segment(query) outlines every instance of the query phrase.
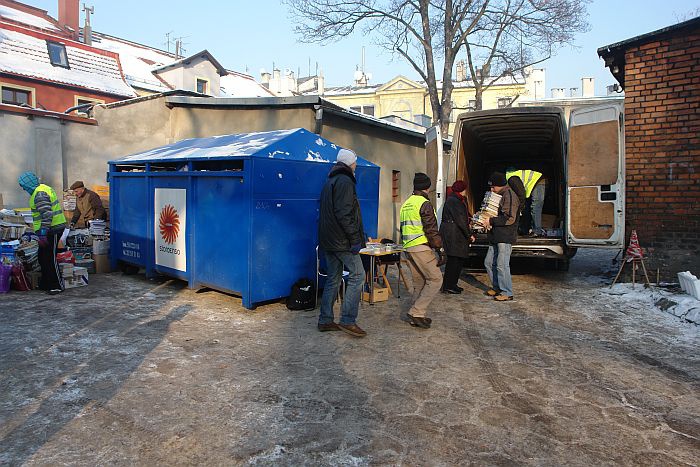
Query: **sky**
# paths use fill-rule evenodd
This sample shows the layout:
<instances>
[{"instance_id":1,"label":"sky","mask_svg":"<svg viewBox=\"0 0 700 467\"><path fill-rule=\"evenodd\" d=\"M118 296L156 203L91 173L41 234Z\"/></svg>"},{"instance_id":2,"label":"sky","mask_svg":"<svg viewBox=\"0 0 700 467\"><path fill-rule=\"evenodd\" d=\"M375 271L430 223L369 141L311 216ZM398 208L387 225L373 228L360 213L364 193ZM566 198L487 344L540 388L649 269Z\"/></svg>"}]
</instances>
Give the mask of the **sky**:
<instances>
[{"instance_id":1,"label":"sky","mask_svg":"<svg viewBox=\"0 0 700 467\"><path fill-rule=\"evenodd\" d=\"M166 35L183 38L186 55L207 49L227 68L251 74L259 81L261 69L271 71L273 66L282 70L289 69L303 76L316 73L316 66L325 74L327 86L340 86L352 84L353 74L362 61L362 49L365 48L365 71L372 74L371 83L383 83L400 74L417 81L418 73L402 60L377 47L370 36L359 34L325 45L302 43L296 35L289 8L276 0L188 0L87 0L96 10L91 20L94 30L166 50ZM582 77L595 77L596 94L604 95L606 86L616 82L597 55L597 48L677 23L683 18L688 19L700 13L700 0L594 0L588 7L590 31L577 35L573 46L562 47L554 57L538 66L546 69L546 90L549 98L551 88L580 88ZM19 0L45 10L57 18L58 0Z\"/></svg>"}]
</instances>

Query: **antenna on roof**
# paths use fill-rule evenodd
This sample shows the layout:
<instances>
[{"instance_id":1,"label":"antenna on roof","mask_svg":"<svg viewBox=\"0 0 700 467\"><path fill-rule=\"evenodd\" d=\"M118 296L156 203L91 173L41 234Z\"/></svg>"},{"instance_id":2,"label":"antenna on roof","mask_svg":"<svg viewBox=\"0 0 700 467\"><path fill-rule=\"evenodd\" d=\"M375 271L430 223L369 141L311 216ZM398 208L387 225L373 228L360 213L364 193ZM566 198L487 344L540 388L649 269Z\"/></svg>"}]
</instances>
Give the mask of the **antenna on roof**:
<instances>
[{"instance_id":1,"label":"antenna on roof","mask_svg":"<svg viewBox=\"0 0 700 467\"><path fill-rule=\"evenodd\" d=\"M186 43L182 40L185 38L190 36L181 36L177 38L175 38L175 54L178 59L183 57L186 52L186 50L184 46Z\"/></svg>"},{"instance_id":2,"label":"antenna on roof","mask_svg":"<svg viewBox=\"0 0 700 467\"><path fill-rule=\"evenodd\" d=\"M83 4L83 11L85 11L85 22L83 30L84 43L88 45L92 45L92 31L90 17L90 13L94 14L94 6L88 8L84 2Z\"/></svg>"},{"instance_id":3,"label":"antenna on roof","mask_svg":"<svg viewBox=\"0 0 700 467\"><path fill-rule=\"evenodd\" d=\"M166 37L166 41L164 45L166 45L166 49L169 54L170 50L171 38L170 39L171 33L172 35L174 31L170 31L165 34Z\"/></svg>"}]
</instances>

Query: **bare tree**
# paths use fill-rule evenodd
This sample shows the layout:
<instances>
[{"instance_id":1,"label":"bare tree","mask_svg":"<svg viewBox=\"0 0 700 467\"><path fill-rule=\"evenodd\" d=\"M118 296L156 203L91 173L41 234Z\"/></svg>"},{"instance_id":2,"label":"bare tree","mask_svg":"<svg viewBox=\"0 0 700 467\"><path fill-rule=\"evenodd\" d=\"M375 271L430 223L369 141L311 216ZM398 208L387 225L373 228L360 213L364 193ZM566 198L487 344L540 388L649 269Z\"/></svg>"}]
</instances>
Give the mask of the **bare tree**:
<instances>
[{"instance_id":1,"label":"bare tree","mask_svg":"<svg viewBox=\"0 0 700 467\"><path fill-rule=\"evenodd\" d=\"M500 75L514 74L524 69L524 63L532 60L519 59L514 52L520 51L520 56L530 56L530 50L539 50L536 46L549 45L549 53L556 44L571 40L574 32L584 28L583 14L587 0L284 0L290 7L299 24L294 28L303 42L329 43L358 32L373 36L381 46L400 56L413 67L427 86L434 124L440 123L443 134L447 133L452 109L453 69L459 51L466 46L472 79L477 76L475 64L480 63L500 69ZM479 102L483 92L493 81L485 82L482 78L478 90ZM575 18L566 20L559 16L565 14L575 14ZM442 68L441 77L436 73L441 63ZM519 38L517 51L513 38ZM482 51L492 51L484 57ZM512 4L519 4L521 8L514 8ZM537 36L523 38L531 33ZM492 38L492 47L486 45Z\"/></svg>"},{"instance_id":2,"label":"bare tree","mask_svg":"<svg viewBox=\"0 0 700 467\"><path fill-rule=\"evenodd\" d=\"M483 93L492 85L506 78L514 80L524 79L527 69L546 60L552 56L557 48L573 42L575 33L588 30L586 19L586 6L591 0L492 0L472 33L467 35L464 42L469 74L475 89L476 110L482 109ZM519 96L514 96L508 105L512 104Z\"/></svg>"},{"instance_id":3,"label":"bare tree","mask_svg":"<svg viewBox=\"0 0 700 467\"><path fill-rule=\"evenodd\" d=\"M302 41L325 43L338 40L357 31L373 35L381 46L399 55L413 67L427 86L434 123L440 123L444 134L447 130L451 109L451 98L453 89L452 74L456 57L466 38L474 29L487 7L489 0L313 0L285 0L299 21L296 31ZM442 75L439 81L436 70L442 62Z\"/></svg>"}]
</instances>

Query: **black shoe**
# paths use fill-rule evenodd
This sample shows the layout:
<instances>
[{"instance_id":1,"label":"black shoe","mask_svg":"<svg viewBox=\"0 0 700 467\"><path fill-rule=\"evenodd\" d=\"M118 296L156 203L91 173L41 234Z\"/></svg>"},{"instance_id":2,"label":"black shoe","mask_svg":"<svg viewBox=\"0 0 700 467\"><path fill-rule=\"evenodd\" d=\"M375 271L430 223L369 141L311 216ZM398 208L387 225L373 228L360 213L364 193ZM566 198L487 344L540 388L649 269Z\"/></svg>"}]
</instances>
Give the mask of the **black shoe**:
<instances>
[{"instance_id":1,"label":"black shoe","mask_svg":"<svg viewBox=\"0 0 700 467\"><path fill-rule=\"evenodd\" d=\"M427 329L431 327L432 320L430 318L420 317L414 317L410 315L408 315L410 322L411 326L416 327L422 328L423 329Z\"/></svg>"},{"instance_id":2,"label":"black shoe","mask_svg":"<svg viewBox=\"0 0 700 467\"><path fill-rule=\"evenodd\" d=\"M443 288L442 291L443 293L450 294L461 294L462 292L461 290L449 288Z\"/></svg>"},{"instance_id":3,"label":"black shoe","mask_svg":"<svg viewBox=\"0 0 700 467\"><path fill-rule=\"evenodd\" d=\"M63 290L61 289L52 289L46 292L49 295L56 295L63 292Z\"/></svg>"},{"instance_id":4,"label":"black shoe","mask_svg":"<svg viewBox=\"0 0 700 467\"><path fill-rule=\"evenodd\" d=\"M461 292L465 289L459 286L455 286L455 289L460 291Z\"/></svg>"}]
</instances>

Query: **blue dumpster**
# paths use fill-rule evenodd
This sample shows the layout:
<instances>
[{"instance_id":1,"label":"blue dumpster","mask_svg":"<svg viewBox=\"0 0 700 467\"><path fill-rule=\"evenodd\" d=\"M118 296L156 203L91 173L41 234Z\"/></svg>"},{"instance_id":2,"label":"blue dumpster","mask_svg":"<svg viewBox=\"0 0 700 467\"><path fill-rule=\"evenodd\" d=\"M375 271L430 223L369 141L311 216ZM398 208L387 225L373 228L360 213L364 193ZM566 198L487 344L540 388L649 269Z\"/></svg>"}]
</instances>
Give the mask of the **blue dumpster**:
<instances>
[{"instance_id":1,"label":"blue dumpster","mask_svg":"<svg viewBox=\"0 0 700 467\"><path fill-rule=\"evenodd\" d=\"M190 288L209 287L216 290L240 295L245 308L252 308L259 303L287 296L293 283L301 277L315 278L315 254L320 192L340 147L304 129L293 129L189 139L109 162L110 199L111 261L113 269L121 263L145 268L148 277L158 273L187 281ZM359 157L356 171L357 189L367 236L377 236L379 167Z\"/></svg>"}]
</instances>

